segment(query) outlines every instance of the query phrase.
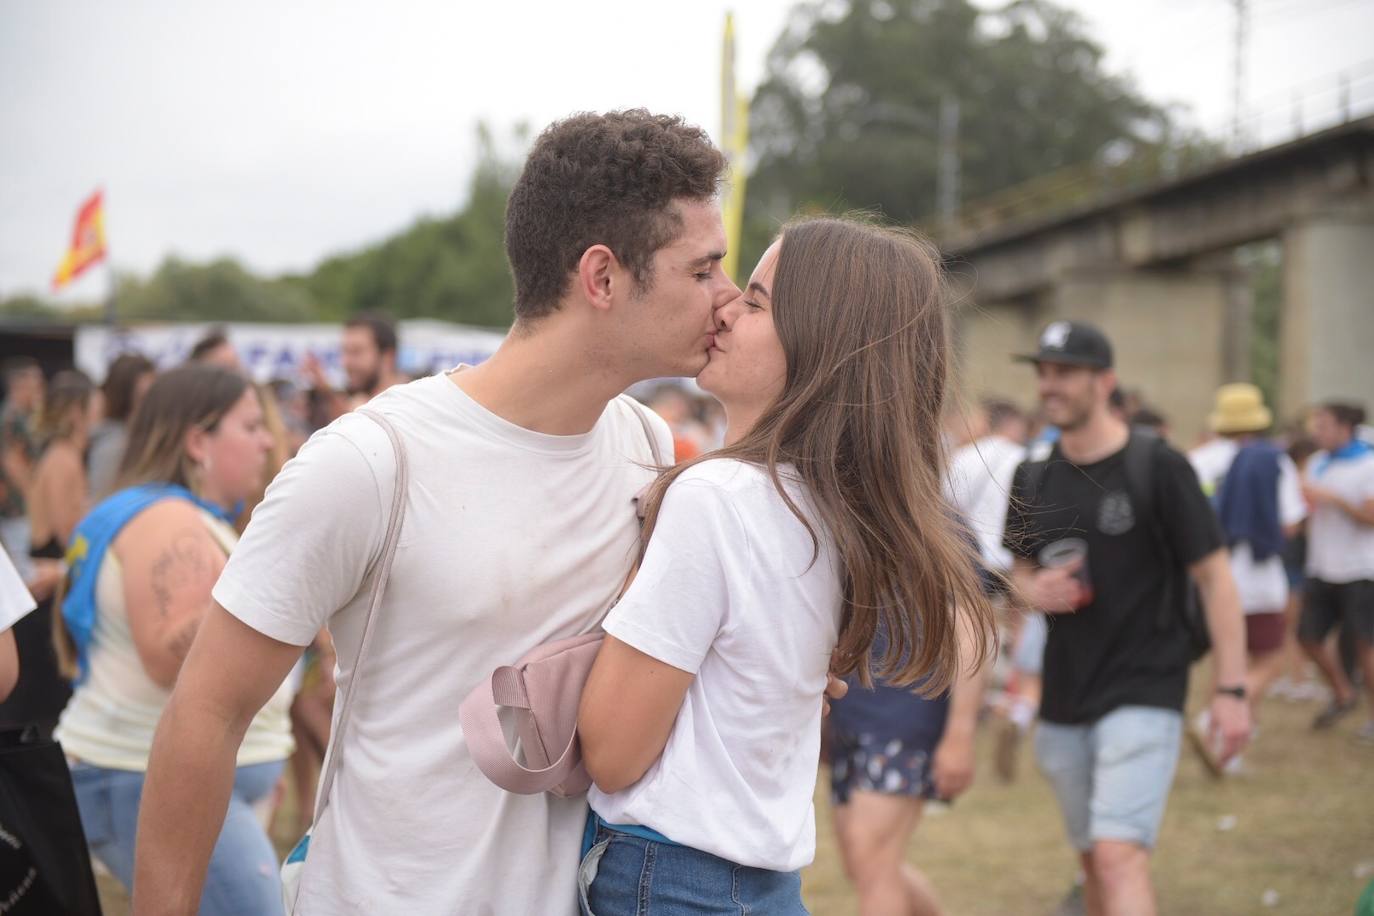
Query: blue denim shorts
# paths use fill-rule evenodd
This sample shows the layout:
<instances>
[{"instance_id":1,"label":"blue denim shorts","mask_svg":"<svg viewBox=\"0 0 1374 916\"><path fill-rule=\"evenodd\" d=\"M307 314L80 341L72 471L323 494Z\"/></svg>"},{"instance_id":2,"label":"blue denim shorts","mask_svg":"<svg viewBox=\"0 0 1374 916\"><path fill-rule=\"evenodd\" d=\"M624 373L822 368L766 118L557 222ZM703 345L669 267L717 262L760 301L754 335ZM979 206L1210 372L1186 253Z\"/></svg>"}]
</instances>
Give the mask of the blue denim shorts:
<instances>
[{"instance_id":1,"label":"blue denim shorts","mask_svg":"<svg viewBox=\"0 0 1374 916\"><path fill-rule=\"evenodd\" d=\"M592 847L585 855L578 872L578 890L582 916L738 916L749 913L773 916L808 916L801 898L800 872L780 872L738 865L722 858L678 844L660 842L624 833L602 824L597 827Z\"/></svg>"},{"instance_id":2,"label":"blue denim shorts","mask_svg":"<svg viewBox=\"0 0 1374 916\"><path fill-rule=\"evenodd\" d=\"M1136 706L1120 707L1090 725L1068 726L1039 721L1035 739L1037 763L1055 791L1071 842L1078 851L1087 852L1097 840L1131 842L1151 850L1156 841L1178 761L1183 725L1182 714L1170 709Z\"/></svg>"}]
</instances>

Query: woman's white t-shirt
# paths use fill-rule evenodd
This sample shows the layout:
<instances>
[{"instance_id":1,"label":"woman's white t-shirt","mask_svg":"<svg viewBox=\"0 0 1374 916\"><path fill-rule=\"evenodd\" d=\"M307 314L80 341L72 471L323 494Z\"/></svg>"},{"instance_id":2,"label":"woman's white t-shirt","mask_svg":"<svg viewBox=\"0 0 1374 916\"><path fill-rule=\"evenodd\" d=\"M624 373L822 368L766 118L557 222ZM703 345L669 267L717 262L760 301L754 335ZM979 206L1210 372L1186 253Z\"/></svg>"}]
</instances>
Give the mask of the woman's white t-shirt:
<instances>
[{"instance_id":1,"label":"woman's white t-shirt","mask_svg":"<svg viewBox=\"0 0 1374 916\"><path fill-rule=\"evenodd\" d=\"M815 845L814 790L818 760L823 696L831 655L838 636L842 598L839 564L826 530L814 521L820 554L806 528L784 502L765 469L731 459L713 459L686 470L668 489L640 573L603 624L609 634L658 660L695 675L661 757L636 784L611 796L592 788L591 806L607 823L648 826L675 842L748 866L791 872L813 861ZM800 483L784 480L790 498L814 520Z\"/></svg>"}]
</instances>

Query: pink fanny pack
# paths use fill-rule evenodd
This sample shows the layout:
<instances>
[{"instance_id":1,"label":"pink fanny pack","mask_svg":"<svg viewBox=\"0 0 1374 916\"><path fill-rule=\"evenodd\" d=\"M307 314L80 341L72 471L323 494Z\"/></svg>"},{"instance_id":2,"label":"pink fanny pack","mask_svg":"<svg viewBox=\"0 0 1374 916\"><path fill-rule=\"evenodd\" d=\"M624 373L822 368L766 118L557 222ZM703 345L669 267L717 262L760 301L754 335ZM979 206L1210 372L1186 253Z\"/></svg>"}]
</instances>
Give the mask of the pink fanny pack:
<instances>
[{"instance_id":1,"label":"pink fanny pack","mask_svg":"<svg viewBox=\"0 0 1374 916\"><path fill-rule=\"evenodd\" d=\"M472 758L486 778L505 790L519 794L550 793L563 798L584 794L591 785L578 745L576 725L581 694L605 634L599 631L557 640L537 646L512 665L499 667L468 694L459 707L459 720ZM503 706L514 712L515 730L526 762L518 761L508 744L498 713ZM662 467L662 456L643 406L632 404L647 437L655 466ZM647 487L636 497L642 519L642 498Z\"/></svg>"}]
</instances>

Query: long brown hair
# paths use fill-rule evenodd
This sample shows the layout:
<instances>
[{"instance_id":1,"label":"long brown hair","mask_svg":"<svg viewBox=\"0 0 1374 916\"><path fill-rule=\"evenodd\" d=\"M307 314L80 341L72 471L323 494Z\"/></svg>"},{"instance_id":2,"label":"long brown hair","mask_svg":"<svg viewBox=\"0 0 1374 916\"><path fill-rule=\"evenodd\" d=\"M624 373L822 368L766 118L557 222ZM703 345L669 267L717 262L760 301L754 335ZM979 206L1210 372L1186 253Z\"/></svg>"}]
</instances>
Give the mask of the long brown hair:
<instances>
[{"instance_id":1,"label":"long brown hair","mask_svg":"<svg viewBox=\"0 0 1374 916\"><path fill-rule=\"evenodd\" d=\"M45 445L57 440L70 438L74 433L83 413L89 409L95 386L87 375L77 370L64 370L55 375L45 394L35 428L38 439Z\"/></svg>"},{"instance_id":2,"label":"long brown hair","mask_svg":"<svg viewBox=\"0 0 1374 916\"><path fill-rule=\"evenodd\" d=\"M209 364L189 364L165 372L155 380L136 409L130 422L126 449L116 476L116 489L152 482L174 483L195 490L195 483L191 460L186 452L186 434L195 427L211 432L249 388L249 382L240 374Z\"/></svg>"},{"instance_id":3,"label":"long brown hair","mask_svg":"<svg viewBox=\"0 0 1374 916\"><path fill-rule=\"evenodd\" d=\"M921 693L934 694L950 686L959 671L959 615L966 615L976 639L976 664L985 661L994 643L992 609L977 575L976 551L944 496L945 449L941 423L947 380L949 347L942 275L934 247L913 234L852 219L813 218L783 228L772 293L774 324L788 363L784 390L738 442L666 471L649 495L644 531L647 544L668 486L687 466L717 457L735 458L765 467L791 510L810 531L819 556L819 533L779 483L778 464L793 464L843 565L843 616L832 667L838 675L855 673L866 686L875 674L900 687L922 681ZM880 627L886 631L887 649L875 670L869 654Z\"/></svg>"}]
</instances>

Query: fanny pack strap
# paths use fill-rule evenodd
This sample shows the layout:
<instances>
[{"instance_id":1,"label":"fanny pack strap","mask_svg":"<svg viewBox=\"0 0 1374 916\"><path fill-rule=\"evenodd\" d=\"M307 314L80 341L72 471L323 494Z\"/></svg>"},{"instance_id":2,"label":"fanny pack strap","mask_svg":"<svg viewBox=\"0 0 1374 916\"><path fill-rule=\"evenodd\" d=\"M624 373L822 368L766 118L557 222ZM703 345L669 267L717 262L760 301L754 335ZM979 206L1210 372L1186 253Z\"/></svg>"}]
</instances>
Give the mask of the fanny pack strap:
<instances>
[{"instance_id":1,"label":"fanny pack strap","mask_svg":"<svg viewBox=\"0 0 1374 916\"><path fill-rule=\"evenodd\" d=\"M348 729L353 696L360 678L362 662L366 656L374 629L376 614L388 583L404 518L409 471L405 446L396 429L384 415L372 409L361 408L357 411L376 423L389 435L395 456L396 472L392 503L381 553L373 572L373 578L363 631L353 665L348 685L342 696L338 716L324 761L311 828L313 832L328 801L337 766L337 757Z\"/></svg>"}]
</instances>

